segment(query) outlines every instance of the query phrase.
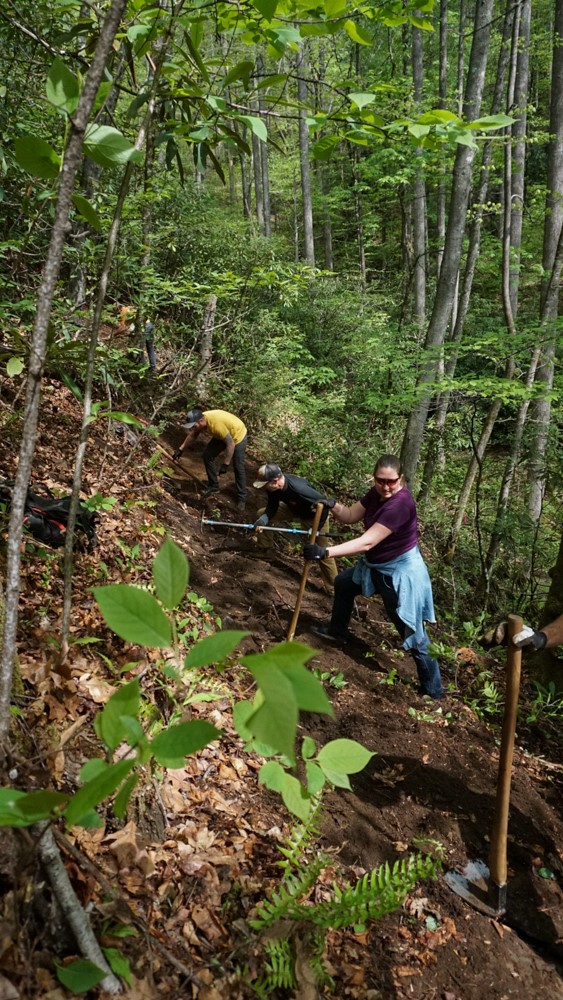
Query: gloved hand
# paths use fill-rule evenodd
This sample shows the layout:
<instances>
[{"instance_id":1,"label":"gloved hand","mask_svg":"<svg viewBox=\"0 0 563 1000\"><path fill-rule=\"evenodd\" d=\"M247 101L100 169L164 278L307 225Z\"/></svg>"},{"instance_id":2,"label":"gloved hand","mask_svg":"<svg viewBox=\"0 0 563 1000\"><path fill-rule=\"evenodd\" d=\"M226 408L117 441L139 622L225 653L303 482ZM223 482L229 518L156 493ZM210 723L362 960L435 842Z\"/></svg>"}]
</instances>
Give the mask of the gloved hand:
<instances>
[{"instance_id":1,"label":"gloved hand","mask_svg":"<svg viewBox=\"0 0 563 1000\"><path fill-rule=\"evenodd\" d=\"M306 560L310 560L321 561L327 558L328 554L328 549L315 543L308 543L303 546L303 555Z\"/></svg>"},{"instance_id":2,"label":"gloved hand","mask_svg":"<svg viewBox=\"0 0 563 1000\"><path fill-rule=\"evenodd\" d=\"M532 646L536 651L544 648L547 642L547 637L543 631L534 631L530 626L526 626L513 637L513 643L518 648L522 648Z\"/></svg>"},{"instance_id":3,"label":"gloved hand","mask_svg":"<svg viewBox=\"0 0 563 1000\"><path fill-rule=\"evenodd\" d=\"M269 522L269 518L265 513L258 518L254 524L254 530L267 526Z\"/></svg>"},{"instance_id":4,"label":"gloved hand","mask_svg":"<svg viewBox=\"0 0 563 1000\"><path fill-rule=\"evenodd\" d=\"M228 472L230 468L230 465L228 464L223 463L219 469L218 472L219 475L222 475Z\"/></svg>"},{"instance_id":5,"label":"gloved hand","mask_svg":"<svg viewBox=\"0 0 563 1000\"><path fill-rule=\"evenodd\" d=\"M332 510L336 504L338 502L334 499L332 498L330 499L325 499L321 501L322 503L327 509Z\"/></svg>"},{"instance_id":6,"label":"gloved hand","mask_svg":"<svg viewBox=\"0 0 563 1000\"><path fill-rule=\"evenodd\" d=\"M183 453L181 449L176 449L173 453L173 460L177 461L181 458Z\"/></svg>"}]
</instances>

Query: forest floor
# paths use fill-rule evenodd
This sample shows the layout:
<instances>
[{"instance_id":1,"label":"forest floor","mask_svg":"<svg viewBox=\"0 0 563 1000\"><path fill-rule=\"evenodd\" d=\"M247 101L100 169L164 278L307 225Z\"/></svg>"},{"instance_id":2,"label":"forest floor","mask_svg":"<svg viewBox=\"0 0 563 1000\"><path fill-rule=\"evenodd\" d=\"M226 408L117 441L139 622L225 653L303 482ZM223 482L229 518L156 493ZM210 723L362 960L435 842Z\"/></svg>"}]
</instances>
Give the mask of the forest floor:
<instances>
[{"instance_id":1,"label":"forest floor","mask_svg":"<svg viewBox=\"0 0 563 1000\"><path fill-rule=\"evenodd\" d=\"M9 779L18 787L75 788L80 765L101 752L91 721L122 678L140 677L145 697L167 718L177 702L151 654L111 636L89 590L100 583L149 579L151 561L162 540L161 525L184 549L190 561L195 629L204 634L218 615L224 628L249 630L241 652L259 652L285 640L304 566L298 547L283 543L270 556L259 554L250 531L203 526L202 517L240 522L231 476L211 503L202 499L204 472L199 447L176 465L168 458L184 432L172 428L159 445L94 425L83 490L118 498L119 511L101 513L98 548L76 555L72 638L96 637L99 644L73 644L63 664L57 654L62 587L62 555L28 543L22 567L19 656L22 681ZM132 965L127 997L243 1000L254 995L239 970L251 978L259 971L260 945L245 923L254 906L279 883L278 846L292 822L277 796L258 785L259 757L245 752L232 724L229 698L219 693L216 701L190 703L191 717L207 718L224 731L224 737L158 780L148 774L124 825L106 809L100 830L59 831L58 837L72 882L104 945L119 948ZM320 845L335 857L313 891L312 900L325 899L334 878L352 880L385 862L444 845L444 872L488 856L498 771L500 732L498 723L485 724L471 707L470 692L478 670L489 669L502 692L503 660L460 650L457 667L443 667L449 694L437 705L417 695L414 669L377 601L361 601L350 644L329 647L311 632L312 623L328 619L331 603L316 567L311 568L295 638L315 651L309 665L323 672L335 717L305 716L301 731L321 743L342 736L358 740L375 754L365 771L352 776L352 791L336 790L325 798ZM561 732L524 723L518 731L512 785L508 846L508 908L503 920L484 915L450 889L443 877L419 884L398 911L370 924L362 934L347 930L328 933L326 957L334 992L299 981L297 991L278 991L276 998L352 997L361 1000L500 1000L563 996L563 841ZM0 835L0 998L60 1000L71 995L56 980L54 962L78 954L40 875L30 832L4 830ZM32 481L68 492L79 426L79 406L66 389L47 383ZM253 679L234 662L215 682L228 683L237 698L250 696ZM1 465L7 477L14 474L18 428L7 429L0 444ZM250 485L246 521L251 521L263 497ZM115 926L129 926L136 936L121 937ZM247 464L250 484L260 460Z\"/></svg>"}]
</instances>

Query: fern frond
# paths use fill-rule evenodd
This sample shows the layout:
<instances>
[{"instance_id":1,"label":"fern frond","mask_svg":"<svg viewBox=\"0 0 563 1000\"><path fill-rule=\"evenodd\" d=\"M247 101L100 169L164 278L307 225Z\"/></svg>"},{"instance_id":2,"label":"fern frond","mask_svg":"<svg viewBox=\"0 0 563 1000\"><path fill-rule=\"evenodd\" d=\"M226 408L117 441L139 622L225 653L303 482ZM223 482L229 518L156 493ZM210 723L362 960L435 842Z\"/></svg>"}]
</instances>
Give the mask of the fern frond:
<instances>
[{"instance_id":1,"label":"fern frond","mask_svg":"<svg viewBox=\"0 0 563 1000\"><path fill-rule=\"evenodd\" d=\"M259 903L257 917L248 922L253 929L263 929L270 926L277 920L283 918L293 919L295 914L301 914L301 909L307 909L299 906L297 901L307 894L315 884L321 872L327 863L327 858L321 853L316 858L312 858L303 863L297 872L285 875L278 889L274 891L271 900L264 900Z\"/></svg>"},{"instance_id":2,"label":"fern frond","mask_svg":"<svg viewBox=\"0 0 563 1000\"><path fill-rule=\"evenodd\" d=\"M299 866L301 860L307 849L313 846L320 836L320 822L322 817L321 800L320 795L312 798L312 806L311 811L306 821L295 823L290 830L283 845L279 845L278 849L285 859L275 863L286 872Z\"/></svg>"},{"instance_id":3,"label":"fern frond","mask_svg":"<svg viewBox=\"0 0 563 1000\"><path fill-rule=\"evenodd\" d=\"M283 988L288 989L295 989L297 985L294 970L294 958L290 942L287 938L277 938L265 943L264 948L266 955L264 965L264 973L260 979L255 981L252 986L260 1000L266 1000L274 990Z\"/></svg>"}]
</instances>

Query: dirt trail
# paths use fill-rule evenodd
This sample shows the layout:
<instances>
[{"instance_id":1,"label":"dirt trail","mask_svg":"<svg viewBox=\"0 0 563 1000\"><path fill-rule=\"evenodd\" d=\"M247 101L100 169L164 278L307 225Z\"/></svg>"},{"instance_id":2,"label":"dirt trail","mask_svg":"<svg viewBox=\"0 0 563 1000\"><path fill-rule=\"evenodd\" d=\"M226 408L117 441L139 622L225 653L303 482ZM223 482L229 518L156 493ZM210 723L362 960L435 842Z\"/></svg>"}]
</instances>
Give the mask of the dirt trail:
<instances>
[{"instance_id":1,"label":"dirt trail","mask_svg":"<svg viewBox=\"0 0 563 1000\"><path fill-rule=\"evenodd\" d=\"M312 623L327 618L332 602L323 589L318 567L312 568L295 639L316 649L311 665L333 675L342 674L347 683L341 690L328 687L336 713L336 720L307 719L304 728L320 742L342 735L359 740L376 753L368 768L352 780L353 792L338 791L328 797L323 832L327 843L342 848L341 857L348 864L368 869L439 841L444 846L446 870L479 858L487 860L498 769L499 731L486 726L451 693L438 708L416 695L414 664L403 652L378 600L362 601L353 629L355 639L344 648L328 647L309 630ZM517 748L513 776L509 836L508 912L502 924L480 914L451 891L442 879L427 885L413 912L405 911L382 920L359 949L361 961L369 964L368 981L376 997L444 998L444 1000L562 997L563 937L561 761L548 763ZM253 648L262 649L286 638L303 565L298 546L283 541L272 559L258 555L250 534L238 529L205 529L197 522L202 516L239 521L232 480L211 505L201 500L202 463L197 450L181 460L188 477L169 481L170 493L185 506L182 512L174 502L160 514L184 539L191 558L192 584L213 603L225 626L251 629ZM260 497L250 486L247 521L253 519ZM452 687L455 678L445 669L444 680ZM251 483L256 467L249 463L248 476ZM502 685L502 670L497 668L496 682Z\"/></svg>"}]
</instances>

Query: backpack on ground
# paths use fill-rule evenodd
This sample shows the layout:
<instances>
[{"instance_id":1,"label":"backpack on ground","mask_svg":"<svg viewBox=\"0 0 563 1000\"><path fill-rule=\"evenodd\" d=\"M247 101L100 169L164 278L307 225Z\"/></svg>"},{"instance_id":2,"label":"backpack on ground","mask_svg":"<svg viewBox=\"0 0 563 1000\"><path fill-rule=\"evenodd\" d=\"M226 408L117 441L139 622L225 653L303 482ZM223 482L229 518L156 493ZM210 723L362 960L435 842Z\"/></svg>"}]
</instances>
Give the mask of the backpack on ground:
<instances>
[{"instance_id":1,"label":"backpack on ground","mask_svg":"<svg viewBox=\"0 0 563 1000\"><path fill-rule=\"evenodd\" d=\"M71 499L70 495L58 499L47 491L43 496L30 487L28 491L24 509L23 525L37 540L53 548L62 547L65 542ZM86 535L88 549L93 548L97 542L95 530L98 514L89 510L80 500L76 520L76 531ZM11 488L13 484L3 483L0 492L0 499L9 506L11 499Z\"/></svg>"}]
</instances>

